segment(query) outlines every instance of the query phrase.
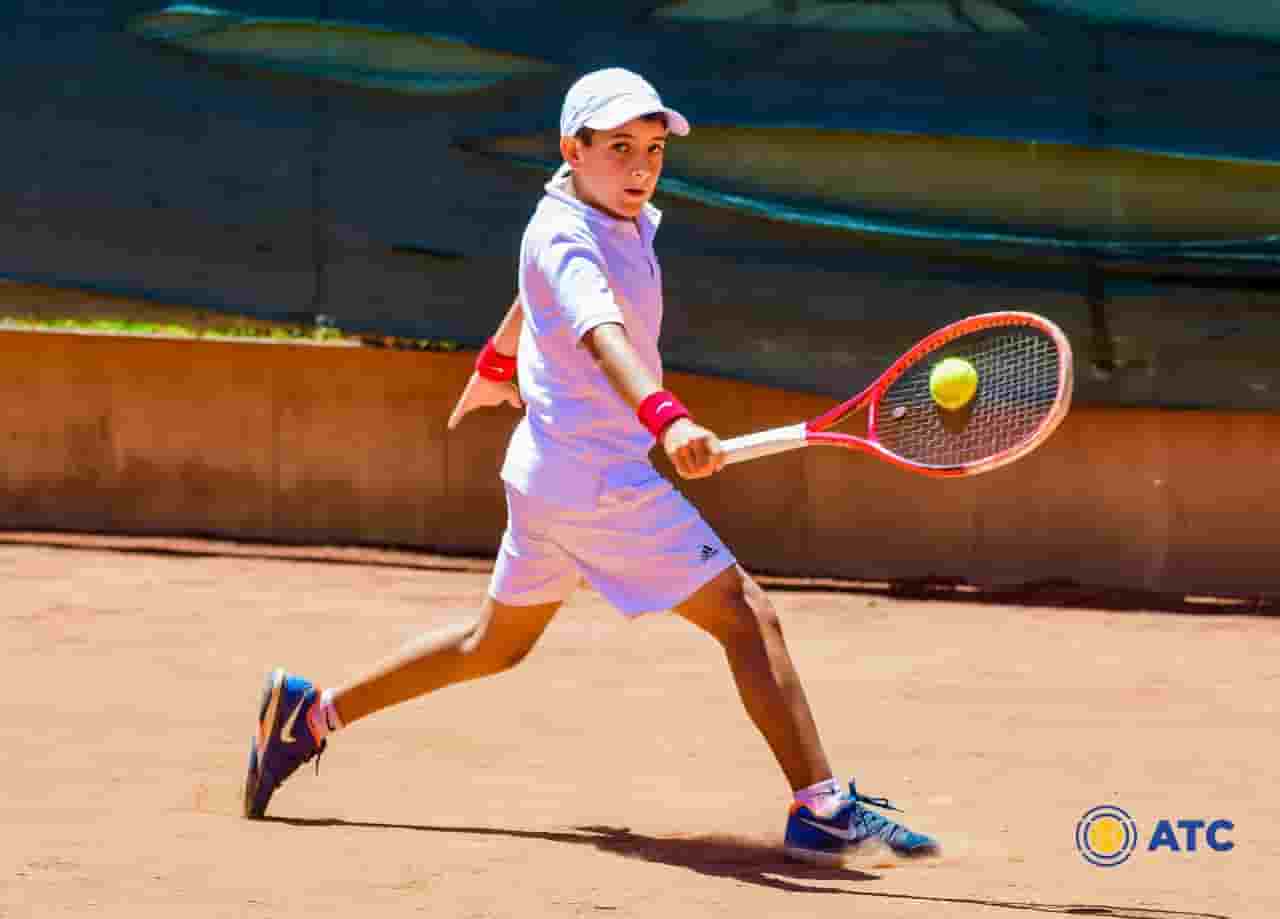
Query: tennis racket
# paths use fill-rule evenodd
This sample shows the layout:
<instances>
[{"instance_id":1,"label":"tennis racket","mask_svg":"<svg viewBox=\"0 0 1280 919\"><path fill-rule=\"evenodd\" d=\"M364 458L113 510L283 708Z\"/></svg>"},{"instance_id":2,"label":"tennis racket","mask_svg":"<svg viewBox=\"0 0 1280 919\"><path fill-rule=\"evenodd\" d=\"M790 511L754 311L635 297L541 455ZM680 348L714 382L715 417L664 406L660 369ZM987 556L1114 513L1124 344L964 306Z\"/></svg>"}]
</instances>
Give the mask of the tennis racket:
<instances>
[{"instance_id":1,"label":"tennis racket","mask_svg":"<svg viewBox=\"0 0 1280 919\"><path fill-rule=\"evenodd\" d=\"M1021 458L1046 441L1067 413L1072 393L1073 359L1069 341L1054 322L1027 312L1003 311L970 316L940 329L916 344L862 392L812 420L729 439L722 443L729 464L814 445L836 446L867 453L907 470L933 477L969 476L991 471ZM962 409L946 410L936 404L930 392L929 375L938 361L951 357L964 358L978 371L977 392ZM865 407L868 415L865 438L829 430Z\"/></svg>"}]
</instances>

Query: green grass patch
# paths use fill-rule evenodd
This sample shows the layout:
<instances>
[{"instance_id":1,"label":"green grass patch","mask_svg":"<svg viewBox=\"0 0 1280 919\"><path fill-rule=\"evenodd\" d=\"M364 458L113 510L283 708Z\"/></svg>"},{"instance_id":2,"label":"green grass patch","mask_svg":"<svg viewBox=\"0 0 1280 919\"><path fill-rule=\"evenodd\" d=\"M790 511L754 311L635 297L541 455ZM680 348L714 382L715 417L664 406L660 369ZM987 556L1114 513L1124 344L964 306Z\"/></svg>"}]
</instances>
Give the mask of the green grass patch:
<instances>
[{"instance_id":1,"label":"green grass patch","mask_svg":"<svg viewBox=\"0 0 1280 919\"><path fill-rule=\"evenodd\" d=\"M337 343L355 344L389 349L447 352L460 350L462 346L455 341L346 332L329 324L309 326L266 322L247 324L208 322L190 325L171 321L163 322L85 317L45 318L0 315L0 329L63 331L85 331L144 336Z\"/></svg>"}]
</instances>

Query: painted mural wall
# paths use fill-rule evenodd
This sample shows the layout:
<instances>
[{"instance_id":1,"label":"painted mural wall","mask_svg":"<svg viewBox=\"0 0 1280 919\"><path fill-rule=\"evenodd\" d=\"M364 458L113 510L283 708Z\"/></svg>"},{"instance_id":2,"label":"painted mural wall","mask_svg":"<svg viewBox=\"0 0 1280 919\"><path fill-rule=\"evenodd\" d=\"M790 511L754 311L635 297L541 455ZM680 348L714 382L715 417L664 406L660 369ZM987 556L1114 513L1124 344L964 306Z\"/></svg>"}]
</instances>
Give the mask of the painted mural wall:
<instances>
[{"instance_id":1,"label":"painted mural wall","mask_svg":"<svg viewBox=\"0 0 1280 919\"><path fill-rule=\"evenodd\" d=\"M324 314L348 330L481 342L511 302L519 234L556 160L556 124L562 93L582 71L619 64L643 72L694 122L694 133L671 144L659 204L667 214L657 241L668 290L663 348L669 367L840 396L870 381L904 347L942 323L985 308L1031 308L1063 324L1078 350L1080 403L1275 410L1280 400L1280 162L1280 7L1244 0L765 0L405 2L225 0L225 5L23 0L0 5L0 278L296 321Z\"/></svg>"}]
</instances>

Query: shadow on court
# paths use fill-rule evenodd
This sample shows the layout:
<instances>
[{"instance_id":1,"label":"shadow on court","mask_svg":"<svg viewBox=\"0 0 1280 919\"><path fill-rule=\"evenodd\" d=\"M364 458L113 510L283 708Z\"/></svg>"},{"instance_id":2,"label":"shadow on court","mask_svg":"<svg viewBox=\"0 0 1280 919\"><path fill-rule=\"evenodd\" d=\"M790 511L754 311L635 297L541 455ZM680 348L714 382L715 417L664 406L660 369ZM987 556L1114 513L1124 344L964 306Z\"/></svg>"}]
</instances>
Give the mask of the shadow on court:
<instances>
[{"instance_id":1,"label":"shadow on court","mask_svg":"<svg viewBox=\"0 0 1280 919\"><path fill-rule=\"evenodd\" d=\"M951 904L1049 914L1106 917L1113 919L1231 919L1222 914L1088 903L1059 904L985 898L929 896L816 885L805 881L874 882L882 876L848 868L836 869L799 864L784 859L775 845L723 836L705 836L685 838L656 837L633 833L627 828L603 826L578 826L572 831L539 831L483 827L443 826L267 816L264 821L303 827L335 827L380 829L540 840L590 847L616 855L685 868L709 877L726 878L784 892L856 896L939 904Z\"/></svg>"}]
</instances>

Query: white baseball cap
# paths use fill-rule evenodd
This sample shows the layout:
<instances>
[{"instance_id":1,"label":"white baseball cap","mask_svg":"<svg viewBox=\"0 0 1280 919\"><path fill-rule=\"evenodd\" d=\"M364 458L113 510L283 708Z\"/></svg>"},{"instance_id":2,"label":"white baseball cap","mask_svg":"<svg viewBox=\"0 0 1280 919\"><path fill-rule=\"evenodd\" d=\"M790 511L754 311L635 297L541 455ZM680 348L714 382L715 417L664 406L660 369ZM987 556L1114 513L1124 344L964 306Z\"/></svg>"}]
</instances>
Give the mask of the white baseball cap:
<instances>
[{"instance_id":1,"label":"white baseball cap","mask_svg":"<svg viewBox=\"0 0 1280 919\"><path fill-rule=\"evenodd\" d=\"M599 130L610 130L643 115L660 113L666 116L668 131L679 136L687 135L690 130L689 122L681 113L664 105L654 87L639 75L621 68L608 68L589 73L579 79L566 93L560 121L561 136L574 136L584 127Z\"/></svg>"}]
</instances>

